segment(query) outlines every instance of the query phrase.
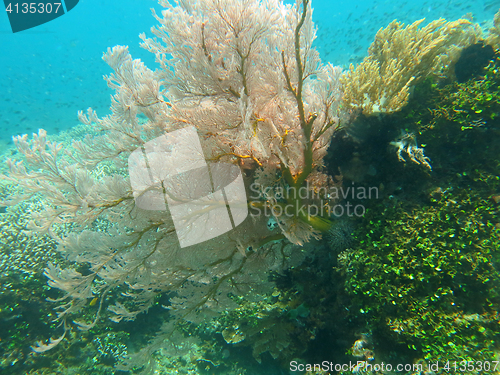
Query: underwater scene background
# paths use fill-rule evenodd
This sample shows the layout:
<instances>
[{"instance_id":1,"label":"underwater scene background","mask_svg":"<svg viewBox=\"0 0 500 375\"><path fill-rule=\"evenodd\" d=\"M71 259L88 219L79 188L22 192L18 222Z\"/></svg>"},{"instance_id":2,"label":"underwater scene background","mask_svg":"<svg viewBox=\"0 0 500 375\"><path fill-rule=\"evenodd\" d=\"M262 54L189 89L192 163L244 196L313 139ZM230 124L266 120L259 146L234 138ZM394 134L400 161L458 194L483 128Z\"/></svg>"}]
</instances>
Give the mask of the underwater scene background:
<instances>
[{"instance_id":1,"label":"underwater scene background","mask_svg":"<svg viewBox=\"0 0 500 375\"><path fill-rule=\"evenodd\" d=\"M102 81L102 76L109 73L109 69L101 58L107 48L117 45L128 45L133 56L141 59L149 66L154 67L154 56L140 48L138 34L149 31L154 23L150 8L161 9L156 0L124 0L118 5L112 2L91 1L79 2L77 12L68 12L65 16L21 33L12 34L6 12L1 14L2 47L6 52L0 62L1 71L0 86L4 88L5 100L1 102L0 141L9 144L13 135L36 132L41 127L52 133L69 128L79 123L75 113L90 107L103 114L109 113L109 97L112 93ZM318 27L318 37L316 44L323 60L345 67L362 60L378 29L387 25L395 19L405 23L410 23L425 17L427 22L442 17L452 21L472 12L475 21L487 28L498 8L498 1L407 2L397 3L386 1L337 1L333 2L320 0L315 3L314 20Z\"/></svg>"},{"instance_id":2,"label":"underwater scene background","mask_svg":"<svg viewBox=\"0 0 500 375\"><path fill-rule=\"evenodd\" d=\"M0 374L397 374L500 373L499 261L500 257L500 1L387 2L371 1L185 0L181 1L127 0L104 3L92 0L81 2L64 16L28 30L12 34L6 12L1 14L0 107Z\"/></svg>"}]
</instances>

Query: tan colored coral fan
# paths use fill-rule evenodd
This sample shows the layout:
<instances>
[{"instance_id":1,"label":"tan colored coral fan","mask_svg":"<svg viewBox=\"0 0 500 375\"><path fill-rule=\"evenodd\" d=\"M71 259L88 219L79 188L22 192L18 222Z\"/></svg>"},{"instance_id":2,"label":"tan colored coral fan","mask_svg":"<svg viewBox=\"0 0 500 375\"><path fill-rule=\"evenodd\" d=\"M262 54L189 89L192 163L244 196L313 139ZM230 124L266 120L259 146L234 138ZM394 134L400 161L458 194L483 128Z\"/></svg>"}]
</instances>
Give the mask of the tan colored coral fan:
<instances>
[{"instance_id":1,"label":"tan colored coral fan","mask_svg":"<svg viewBox=\"0 0 500 375\"><path fill-rule=\"evenodd\" d=\"M342 79L345 89L344 102L345 106L354 109L358 108L368 115L373 113L398 111L407 103L411 87L432 74L439 75L445 74L458 58L460 50L478 41L481 35L479 27L464 19L451 22L441 19L433 21L423 28L418 27L425 21L421 19L407 26L394 20L387 28L378 30L374 41L369 48L368 55L356 68L352 65Z\"/></svg>"}]
</instances>

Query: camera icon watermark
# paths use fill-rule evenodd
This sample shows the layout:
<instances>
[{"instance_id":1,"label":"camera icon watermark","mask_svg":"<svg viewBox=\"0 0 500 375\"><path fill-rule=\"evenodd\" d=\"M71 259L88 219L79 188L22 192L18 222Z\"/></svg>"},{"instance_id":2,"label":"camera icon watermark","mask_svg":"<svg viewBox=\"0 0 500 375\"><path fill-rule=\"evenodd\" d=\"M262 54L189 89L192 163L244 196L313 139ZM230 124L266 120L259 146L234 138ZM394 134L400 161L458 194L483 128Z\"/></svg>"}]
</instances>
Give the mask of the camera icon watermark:
<instances>
[{"instance_id":1,"label":"camera icon watermark","mask_svg":"<svg viewBox=\"0 0 500 375\"><path fill-rule=\"evenodd\" d=\"M233 164L223 163L207 164L196 129L192 126L165 134L150 141L134 151L129 157L128 162L130 179L136 204L140 209L151 210L170 211L180 246L185 247L200 243L224 234L242 223L248 214L246 192L241 170Z\"/></svg>"}]
</instances>

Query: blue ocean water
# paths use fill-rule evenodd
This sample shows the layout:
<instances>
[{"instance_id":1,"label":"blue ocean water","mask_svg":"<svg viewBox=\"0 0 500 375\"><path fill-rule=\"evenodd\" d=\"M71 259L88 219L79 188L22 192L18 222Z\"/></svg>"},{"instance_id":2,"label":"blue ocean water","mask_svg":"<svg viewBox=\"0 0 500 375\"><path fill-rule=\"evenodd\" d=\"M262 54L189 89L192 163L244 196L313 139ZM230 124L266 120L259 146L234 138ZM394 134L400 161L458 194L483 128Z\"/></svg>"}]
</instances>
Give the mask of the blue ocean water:
<instances>
[{"instance_id":1,"label":"blue ocean water","mask_svg":"<svg viewBox=\"0 0 500 375\"><path fill-rule=\"evenodd\" d=\"M40 127L45 129L51 134L78 124L77 111L92 107L101 116L108 113L111 93L102 79L103 75L110 73L110 68L100 59L106 49L115 45L128 45L133 57L142 59L150 68L155 69L154 56L139 47L139 34L143 32L149 33L150 27L157 24L149 9L162 9L155 0L123 0L119 2L92 0L81 1L73 10L53 21L28 30L13 34L10 27L6 12L0 12L0 46L2 51L0 61L0 143L9 144L13 135L36 132ZM500 6L500 0L467 1L463 0L424 1L344 1L314 0L313 4L315 21L318 28L317 44L322 60L346 67L362 60L377 30L385 26L395 19L407 23L423 18L429 21L442 17L452 21L469 13L486 28Z\"/></svg>"}]
</instances>

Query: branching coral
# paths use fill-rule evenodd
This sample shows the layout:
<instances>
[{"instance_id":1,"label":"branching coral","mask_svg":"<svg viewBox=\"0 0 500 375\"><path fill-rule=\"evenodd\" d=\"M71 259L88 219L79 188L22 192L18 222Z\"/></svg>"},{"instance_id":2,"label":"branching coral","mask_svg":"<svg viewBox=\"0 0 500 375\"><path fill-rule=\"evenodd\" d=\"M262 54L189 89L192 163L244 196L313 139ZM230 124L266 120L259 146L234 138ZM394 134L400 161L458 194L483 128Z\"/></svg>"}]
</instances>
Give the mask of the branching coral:
<instances>
[{"instance_id":1,"label":"branching coral","mask_svg":"<svg viewBox=\"0 0 500 375\"><path fill-rule=\"evenodd\" d=\"M499 49L500 47L500 9L495 15L493 21L493 27L489 29L489 33L485 41L487 45L491 45L494 49Z\"/></svg>"},{"instance_id":2,"label":"branching coral","mask_svg":"<svg viewBox=\"0 0 500 375\"><path fill-rule=\"evenodd\" d=\"M100 119L93 110L79 114L87 134L69 144L55 142L41 129L30 141L26 135L14 138L18 153L15 160L8 160L9 173L3 179L19 186L20 192L2 202L11 206L29 197L39 198L43 209L29 213L29 229L50 235L72 268L51 262L44 270L51 286L64 292L58 301L58 319L65 330L60 337L34 347L37 352L46 351L63 341L74 327L84 330L92 329L107 311L115 323L134 319L157 304L160 296L168 295L169 320L154 341L135 356L154 363L151 353L180 338L175 331L187 322L197 325L210 320L213 315L238 309L234 296L243 296L251 304L275 286L269 275L300 264L312 252L307 243L330 230L330 238L339 252L352 245L347 228L332 228L330 219L298 208L304 204L310 207L319 203L297 192L303 188L308 196L323 192L325 197L340 183L324 172L323 158L345 110L361 109L365 114L397 111L406 104L412 87L427 76L444 74L455 60L457 50L479 39L478 29L468 21L435 21L420 29L421 21L405 27L396 21L379 31L364 62L341 78L340 68L322 64L312 44L315 37L310 0L297 1L293 7L276 0L185 0L172 2L161 1L165 8L153 33L157 38L148 39L142 34L143 47L155 54L161 69L153 71L131 57L126 46L111 47L103 57L114 72L105 79L114 91L110 115ZM145 209L138 203L127 169L131 153L144 154L151 141L184 128L194 128L208 163L229 163L242 168L245 187L256 185L260 195L248 208L268 209L269 215L253 215L235 229L209 241L187 247L180 246L170 211ZM227 343L236 343L244 336L254 344L255 358L266 351L275 357L282 351L292 353L288 335L293 324L279 317L285 312L279 307L249 328L232 324L221 331ZM413 137L407 135L397 142L400 158L405 151L412 160L431 167ZM397 302L392 285L374 290L361 281L349 284L354 295L366 291L383 296L391 305ZM346 274L369 265L372 247L365 247L365 252L347 267ZM427 259L421 271L439 279L440 271ZM386 276L386 271L373 267L373 283ZM390 274L396 282L400 281L401 266L396 264ZM131 369L140 362L130 360L122 369ZM298 306L293 314L310 313L303 303L301 313ZM163 179L157 185L170 193ZM442 289L440 296L449 299L448 290ZM277 323L281 329L277 332L268 326ZM142 172L149 173L153 168L149 164ZM213 223L208 220L203 224L209 229ZM430 253L441 264L443 258ZM338 244L340 236L345 236L342 246ZM208 204L203 211L214 209ZM477 246L490 246L485 241Z\"/></svg>"},{"instance_id":3,"label":"branching coral","mask_svg":"<svg viewBox=\"0 0 500 375\"><path fill-rule=\"evenodd\" d=\"M368 55L358 67L351 66L349 72L343 75L342 80L345 87L344 103L347 107L360 109L367 115L380 112L387 113L398 111L407 103L412 87L430 75L447 75L450 67L458 58L461 49L476 42L481 37L481 31L477 26L466 20L462 19L452 22L448 22L443 19L433 21L424 27L418 28L424 20L420 20L406 26L394 20L386 29L380 29L376 35L375 40L369 48Z\"/></svg>"},{"instance_id":4,"label":"branching coral","mask_svg":"<svg viewBox=\"0 0 500 375\"><path fill-rule=\"evenodd\" d=\"M188 127L195 127L208 161L238 164L246 171L245 184L249 185L266 171L269 185L280 185L294 189L326 190L334 181L322 172L322 161L333 133L339 124L340 88L340 68L322 65L312 43L315 37L310 0L299 1L295 6L287 6L278 0L200 1L162 2L166 9L158 20L162 25L152 31L160 40L143 37L144 47L155 53L162 69L154 72L129 55L127 47L119 46L109 49L103 58L115 72L105 79L114 91L110 116L100 119L92 109L79 117L92 130L83 138L66 145L52 141L42 129L30 141L26 135L14 138L19 154L17 160L8 160L9 172L3 179L18 184L22 192L3 204L12 204L38 193L45 208L30 217L29 228L51 235L58 242L58 251L75 266L68 269L51 263L45 270L50 285L63 291L57 316L66 332L75 326L86 331L94 327L106 308L114 314L113 321L132 320L155 304L161 293L172 293L169 308L173 321L202 321L207 315L233 308L230 295L252 294L255 298L272 285L267 274L301 263L308 251L298 251L294 244L304 244L330 226L328 220L297 209L303 201L301 195L287 193L281 198L264 195L253 204L257 207L268 207L279 226L269 231L266 215L249 217L235 229L207 242L183 248L179 245L174 222L169 212L144 209L136 201L127 171L130 153L144 151L151 141L167 133ZM92 319L80 319L89 303L95 304L97 312ZM35 350L41 352L49 349L65 338L64 334L48 344L39 343ZM174 323L157 340L173 338ZM287 216L277 210L286 203L292 207Z\"/></svg>"}]
</instances>

